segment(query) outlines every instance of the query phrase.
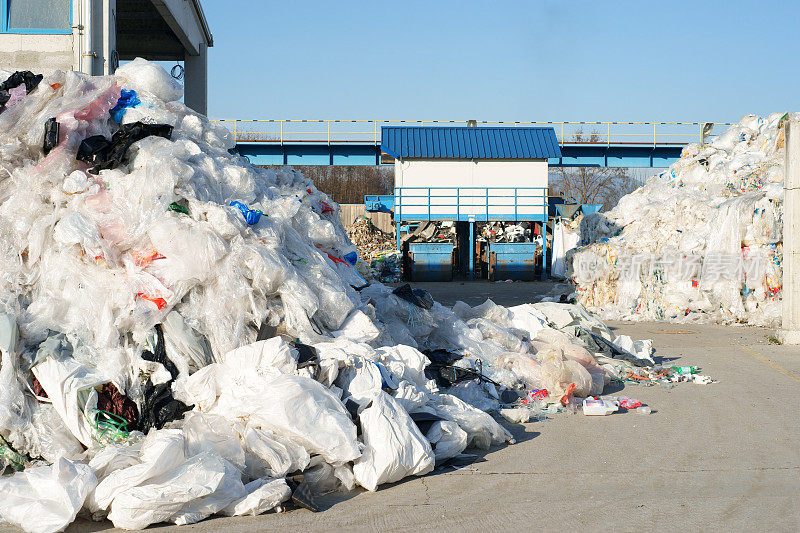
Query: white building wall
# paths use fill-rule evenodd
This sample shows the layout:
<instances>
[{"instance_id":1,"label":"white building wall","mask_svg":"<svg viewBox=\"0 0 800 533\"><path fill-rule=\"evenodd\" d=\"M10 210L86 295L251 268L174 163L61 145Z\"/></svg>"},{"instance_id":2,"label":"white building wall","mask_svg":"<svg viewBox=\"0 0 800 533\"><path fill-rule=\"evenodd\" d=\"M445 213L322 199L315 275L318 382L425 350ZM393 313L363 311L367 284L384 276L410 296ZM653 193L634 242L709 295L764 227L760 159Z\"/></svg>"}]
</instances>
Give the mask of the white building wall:
<instances>
[{"instance_id":1,"label":"white building wall","mask_svg":"<svg viewBox=\"0 0 800 533\"><path fill-rule=\"evenodd\" d=\"M414 160L395 161L395 186L402 187L548 187L548 165L547 160Z\"/></svg>"},{"instance_id":2,"label":"white building wall","mask_svg":"<svg viewBox=\"0 0 800 533\"><path fill-rule=\"evenodd\" d=\"M483 215L487 210L496 215L519 215L521 220L530 215L543 215L547 212L544 200L548 183L548 165L546 160L429 160L413 159L395 162L395 186L404 188L401 197L396 199L396 213L398 205L403 216L424 215L444 217L451 215ZM509 188L544 188L534 191L516 191L516 208L514 190L502 189ZM460 196L456 197L452 187L471 188L459 191ZM412 187L431 188L422 190L406 189ZM540 203L541 207L526 205Z\"/></svg>"},{"instance_id":3,"label":"white building wall","mask_svg":"<svg viewBox=\"0 0 800 533\"><path fill-rule=\"evenodd\" d=\"M22 70L30 70L36 73L49 74L57 70L72 70L74 58L73 47L73 35L65 34L0 34L0 68L11 71Z\"/></svg>"}]
</instances>

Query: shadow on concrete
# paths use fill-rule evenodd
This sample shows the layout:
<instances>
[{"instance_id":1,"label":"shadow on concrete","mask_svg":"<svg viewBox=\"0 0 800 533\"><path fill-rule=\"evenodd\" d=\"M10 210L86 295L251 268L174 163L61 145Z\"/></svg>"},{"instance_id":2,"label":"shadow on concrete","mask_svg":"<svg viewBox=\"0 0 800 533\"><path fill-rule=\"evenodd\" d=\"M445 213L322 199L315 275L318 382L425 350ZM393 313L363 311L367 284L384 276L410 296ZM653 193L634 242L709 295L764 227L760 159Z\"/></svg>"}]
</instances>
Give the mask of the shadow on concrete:
<instances>
[{"instance_id":1,"label":"shadow on concrete","mask_svg":"<svg viewBox=\"0 0 800 533\"><path fill-rule=\"evenodd\" d=\"M617 380L613 380L604 386L603 393L604 395L613 394L623 391L626 387L625 388L625 383Z\"/></svg>"},{"instance_id":2,"label":"shadow on concrete","mask_svg":"<svg viewBox=\"0 0 800 533\"><path fill-rule=\"evenodd\" d=\"M83 518L78 518L65 529L65 533L89 533L110 530L114 528L113 524L109 521L105 520L98 522L93 521Z\"/></svg>"}]
</instances>

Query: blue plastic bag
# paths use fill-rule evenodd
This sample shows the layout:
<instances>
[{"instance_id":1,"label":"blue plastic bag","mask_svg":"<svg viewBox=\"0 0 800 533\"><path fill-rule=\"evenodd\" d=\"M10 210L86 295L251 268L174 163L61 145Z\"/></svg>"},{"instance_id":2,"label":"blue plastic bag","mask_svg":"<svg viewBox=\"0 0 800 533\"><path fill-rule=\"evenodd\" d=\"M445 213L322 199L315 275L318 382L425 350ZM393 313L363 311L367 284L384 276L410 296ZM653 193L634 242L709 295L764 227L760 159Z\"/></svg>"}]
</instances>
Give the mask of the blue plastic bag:
<instances>
[{"instance_id":1,"label":"blue plastic bag","mask_svg":"<svg viewBox=\"0 0 800 533\"><path fill-rule=\"evenodd\" d=\"M343 258L346 261L352 266L355 266L358 260L358 255L356 251L352 251L344 255Z\"/></svg>"},{"instance_id":2,"label":"blue plastic bag","mask_svg":"<svg viewBox=\"0 0 800 533\"><path fill-rule=\"evenodd\" d=\"M251 226L257 224L260 219L262 212L258 210L252 210L246 205L242 203L237 201L232 201L230 205L240 210L244 217L247 224Z\"/></svg>"},{"instance_id":3,"label":"blue plastic bag","mask_svg":"<svg viewBox=\"0 0 800 533\"><path fill-rule=\"evenodd\" d=\"M136 107L141 104L141 100L139 99L135 90L128 90L122 89L120 97L115 107L110 110L111 117L116 123L121 123L125 113L128 108Z\"/></svg>"}]
</instances>

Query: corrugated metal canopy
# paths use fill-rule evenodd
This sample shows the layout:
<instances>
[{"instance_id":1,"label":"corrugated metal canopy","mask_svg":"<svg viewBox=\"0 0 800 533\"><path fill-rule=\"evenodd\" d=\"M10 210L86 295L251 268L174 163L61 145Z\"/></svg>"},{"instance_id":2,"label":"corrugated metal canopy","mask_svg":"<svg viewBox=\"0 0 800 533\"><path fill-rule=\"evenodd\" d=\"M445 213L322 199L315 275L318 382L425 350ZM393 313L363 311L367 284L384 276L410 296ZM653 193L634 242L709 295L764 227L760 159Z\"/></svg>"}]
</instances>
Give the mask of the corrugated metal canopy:
<instances>
[{"instance_id":1,"label":"corrugated metal canopy","mask_svg":"<svg viewBox=\"0 0 800 533\"><path fill-rule=\"evenodd\" d=\"M413 158L438 159L532 159L561 158L561 153L554 130L550 127L523 127L509 128L487 127L382 127L381 138L381 147L382 151L398 159Z\"/></svg>"}]
</instances>

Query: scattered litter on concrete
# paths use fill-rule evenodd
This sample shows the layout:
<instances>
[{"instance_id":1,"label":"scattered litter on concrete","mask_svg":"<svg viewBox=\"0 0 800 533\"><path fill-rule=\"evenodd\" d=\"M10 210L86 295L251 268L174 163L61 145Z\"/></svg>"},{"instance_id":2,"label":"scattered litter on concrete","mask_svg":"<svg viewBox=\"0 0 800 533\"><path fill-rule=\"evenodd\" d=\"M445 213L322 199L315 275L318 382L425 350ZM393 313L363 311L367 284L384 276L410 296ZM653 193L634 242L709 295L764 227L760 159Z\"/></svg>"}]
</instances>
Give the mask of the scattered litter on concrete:
<instances>
[{"instance_id":1,"label":"scattered litter on concrete","mask_svg":"<svg viewBox=\"0 0 800 533\"><path fill-rule=\"evenodd\" d=\"M454 462L466 450L516 442L492 414L517 422L577 409L583 398L600 395L611 380L672 384L673 371L654 366L652 343L619 336L578 305L547 303L502 307L489 300L474 308L460 301L451 309L438 304L426 291L366 282L357 270L358 255L330 199L296 171L256 168L235 153L232 135L179 102L180 88L161 67L138 59L119 68L117 76L91 77L72 72L52 74L0 114L0 322L0 469L0 518L32 532L62 531L82 511L126 529L141 529L156 523L192 524L213 515L251 515L279 509L284 502L318 511L317 495L358 486L368 490ZM45 155L43 139L54 141L52 119L58 124L58 139Z\"/></svg>"},{"instance_id":2,"label":"scattered litter on concrete","mask_svg":"<svg viewBox=\"0 0 800 533\"><path fill-rule=\"evenodd\" d=\"M667 320L677 322L711 321L769 326L777 326L781 313L782 265L782 208L785 142L783 124L790 114L774 113L765 118L749 115L706 144L689 144L683 150L681 158L668 169L647 181L645 185L621 199L613 210L584 216L581 226L581 241L584 246L572 252L568 276L575 282L578 301L605 319L646 320Z\"/></svg>"}]
</instances>

